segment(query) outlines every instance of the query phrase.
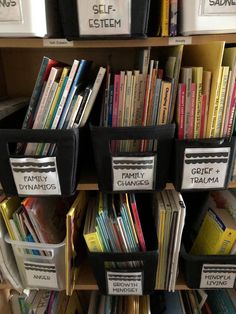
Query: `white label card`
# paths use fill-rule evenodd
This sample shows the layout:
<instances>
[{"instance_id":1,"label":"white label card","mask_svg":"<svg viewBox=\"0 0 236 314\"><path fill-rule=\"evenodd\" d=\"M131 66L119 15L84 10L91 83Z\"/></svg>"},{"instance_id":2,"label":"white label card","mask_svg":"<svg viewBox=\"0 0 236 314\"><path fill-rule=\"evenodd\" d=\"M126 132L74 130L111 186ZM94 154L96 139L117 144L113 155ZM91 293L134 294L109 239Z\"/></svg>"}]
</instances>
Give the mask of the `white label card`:
<instances>
[{"instance_id":1,"label":"white label card","mask_svg":"<svg viewBox=\"0 0 236 314\"><path fill-rule=\"evenodd\" d=\"M199 189L220 188L224 188L227 171L230 153L230 147L224 147L220 148L186 148L185 150L184 157L183 172L182 189Z\"/></svg>"},{"instance_id":2,"label":"white label card","mask_svg":"<svg viewBox=\"0 0 236 314\"><path fill-rule=\"evenodd\" d=\"M5 1L0 1L0 22L22 22L22 17L21 0L3 0Z\"/></svg>"},{"instance_id":3,"label":"white label card","mask_svg":"<svg viewBox=\"0 0 236 314\"><path fill-rule=\"evenodd\" d=\"M233 288L234 286L235 279L236 275L236 265L230 264L203 264L201 276L200 288Z\"/></svg>"},{"instance_id":4,"label":"white label card","mask_svg":"<svg viewBox=\"0 0 236 314\"><path fill-rule=\"evenodd\" d=\"M107 271L107 293L110 295L142 295L143 293L143 273L141 272L117 272Z\"/></svg>"},{"instance_id":5,"label":"white label card","mask_svg":"<svg viewBox=\"0 0 236 314\"><path fill-rule=\"evenodd\" d=\"M136 190L152 190L154 187L156 173L155 168L156 170L156 156L136 157L122 157L112 157L113 182L113 191Z\"/></svg>"},{"instance_id":6,"label":"white label card","mask_svg":"<svg viewBox=\"0 0 236 314\"><path fill-rule=\"evenodd\" d=\"M59 180L58 172L57 168L56 157L47 157L43 158L10 158L10 162L14 179L16 186L18 194L23 196L24 195L61 195L61 190Z\"/></svg>"},{"instance_id":7,"label":"white label card","mask_svg":"<svg viewBox=\"0 0 236 314\"><path fill-rule=\"evenodd\" d=\"M72 47L74 46L74 42L73 41L69 41L65 39L61 38L63 39L57 38L59 39L43 39L43 46L46 47Z\"/></svg>"},{"instance_id":8,"label":"white label card","mask_svg":"<svg viewBox=\"0 0 236 314\"><path fill-rule=\"evenodd\" d=\"M26 279L29 286L40 287L44 287L58 289L58 286L57 277L55 264L44 263L40 263L28 261L25 261L24 264L26 275Z\"/></svg>"},{"instance_id":9,"label":"white label card","mask_svg":"<svg viewBox=\"0 0 236 314\"><path fill-rule=\"evenodd\" d=\"M236 0L202 0L200 6L201 15L232 15L236 14Z\"/></svg>"},{"instance_id":10,"label":"white label card","mask_svg":"<svg viewBox=\"0 0 236 314\"><path fill-rule=\"evenodd\" d=\"M168 45L187 45L192 44L192 37L188 36L190 37L179 36L181 37L170 37L168 40Z\"/></svg>"},{"instance_id":11,"label":"white label card","mask_svg":"<svg viewBox=\"0 0 236 314\"><path fill-rule=\"evenodd\" d=\"M77 0L77 4L79 21L79 29L80 35L129 35L131 28L131 0Z\"/></svg>"}]
</instances>

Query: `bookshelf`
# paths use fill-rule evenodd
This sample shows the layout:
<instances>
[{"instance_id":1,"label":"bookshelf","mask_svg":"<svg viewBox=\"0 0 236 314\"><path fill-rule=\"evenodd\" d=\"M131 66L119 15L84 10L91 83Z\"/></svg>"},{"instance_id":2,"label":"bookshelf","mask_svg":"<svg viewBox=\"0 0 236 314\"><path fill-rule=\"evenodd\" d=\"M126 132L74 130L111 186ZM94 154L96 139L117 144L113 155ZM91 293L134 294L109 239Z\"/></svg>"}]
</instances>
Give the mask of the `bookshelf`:
<instances>
[{"instance_id":1,"label":"bookshelf","mask_svg":"<svg viewBox=\"0 0 236 314\"><path fill-rule=\"evenodd\" d=\"M6 94L13 97L18 96L30 96L42 56L47 55L53 58L71 63L74 58L81 58L85 56L92 59L99 64L103 64L111 52L114 56L115 66L120 67L121 63L128 68L133 57L138 49L142 47L160 47L181 44L202 44L217 41L224 41L229 44L236 43L236 34L220 34L216 35L206 35L171 38L154 38L115 40L81 40L68 42L64 39L52 39L24 38L0 38L0 80L5 82L5 90L0 90L1 95ZM87 261L80 268L79 278L76 284L75 288L79 290L97 290L98 288L94 277ZM97 178L92 170L82 174L77 186L77 190L98 190ZM175 290L183 290L188 289L180 273ZM116 57L120 55L121 49L126 51L125 58L121 60ZM6 284L0 284L0 290L6 290L11 288ZM165 189L174 189L173 183L168 183ZM229 184L228 188L236 188L236 181ZM4 78L1 77L4 72Z\"/></svg>"}]
</instances>

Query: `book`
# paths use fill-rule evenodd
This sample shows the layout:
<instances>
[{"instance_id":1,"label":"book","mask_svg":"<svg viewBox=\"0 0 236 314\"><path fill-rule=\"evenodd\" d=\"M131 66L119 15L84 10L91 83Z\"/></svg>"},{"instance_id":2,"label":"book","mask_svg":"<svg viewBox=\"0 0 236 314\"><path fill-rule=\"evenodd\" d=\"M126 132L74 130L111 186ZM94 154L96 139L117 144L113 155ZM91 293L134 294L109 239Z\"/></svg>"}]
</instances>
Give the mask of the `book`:
<instances>
[{"instance_id":1,"label":"book","mask_svg":"<svg viewBox=\"0 0 236 314\"><path fill-rule=\"evenodd\" d=\"M178 139L184 139L185 137L184 128L185 130L185 102L186 88L186 84L182 83L179 84L178 97L178 115L177 119L178 127Z\"/></svg>"},{"instance_id":2,"label":"book","mask_svg":"<svg viewBox=\"0 0 236 314\"><path fill-rule=\"evenodd\" d=\"M171 94L172 85L171 82L166 81L162 81L161 93L161 97L160 101L158 118L157 125L162 125L167 123L168 121L168 113L170 104Z\"/></svg>"},{"instance_id":3,"label":"book","mask_svg":"<svg viewBox=\"0 0 236 314\"><path fill-rule=\"evenodd\" d=\"M73 203L71 207L66 216L66 243L65 250L66 280L66 294L71 295L74 289L78 273L78 268L79 264L78 259L78 236L83 220L88 200L87 195L85 191L80 191Z\"/></svg>"},{"instance_id":4,"label":"book","mask_svg":"<svg viewBox=\"0 0 236 314\"><path fill-rule=\"evenodd\" d=\"M195 105L194 124L194 138L197 139L200 137L200 128L201 120L201 116L202 92L202 83L203 71L203 67L193 67L192 70L192 82L196 84L196 100Z\"/></svg>"},{"instance_id":5,"label":"book","mask_svg":"<svg viewBox=\"0 0 236 314\"><path fill-rule=\"evenodd\" d=\"M236 239L236 223L230 214L224 209L211 206L208 206L207 212L191 249L190 254L197 255L225 254L223 255L229 254L232 247ZM206 234L208 235L206 238Z\"/></svg>"}]
</instances>

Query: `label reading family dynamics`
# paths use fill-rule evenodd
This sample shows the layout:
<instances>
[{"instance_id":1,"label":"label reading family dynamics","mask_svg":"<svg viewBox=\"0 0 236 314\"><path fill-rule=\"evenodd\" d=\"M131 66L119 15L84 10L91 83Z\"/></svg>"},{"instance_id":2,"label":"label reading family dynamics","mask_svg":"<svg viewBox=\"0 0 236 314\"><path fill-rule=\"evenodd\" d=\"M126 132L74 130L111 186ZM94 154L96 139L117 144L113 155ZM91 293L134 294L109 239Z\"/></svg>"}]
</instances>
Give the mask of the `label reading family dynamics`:
<instances>
[{"instance_id":1,"label":"label reading family dynamics","mask_svg":"<svg viewBox=\"0 0 236 314\"><path fill-rule=\"evenodd\" d=\"M112 157L113 182L113 191L134 190L152 190L154 186L155 167L155 163L156 159L155 156L148 156L144 157Z\"/></svg>"},{"instance_id":2,"label":"label reading family dynamics","mask_svg":"<svg viewBox=\"0 0 236 314\"><path fill-rule=\"evenodd\" d=\"M230 151L230 147L225 147L221 148L189 148L185 149L183 171L182 189L196 189L223 188L225 184L225 180L227 172Z\"/></svg>"},{"instance_id":3,"label":"label reading family dynamics","mask_svg":"<svg viewBox=\"0 0 236 314\"><path fill-rule=\"evenodd\" d=\"M108 294L113 295L142 295L143 293L143 273L141 272L117 272L107 271L107 289Z\"/></svg>"},{"instance_id":4,"label":"label reading family dynamics","mask_svg":"<svg viewBox=\"0 0 236 314\"><path fill-rule=\"evenodd\" d=\"M201 288L233 288L234 286L235 279L236 275L236 265L230 264L204 264L202 268L200 287Z\"/></svg>"},{"instance_id":5,"label":"label reading family dynamics","mask_svg":"<svg viewBox=\"0 0 236 314\"><path fill-rule=\"evenodd\" d=\"M100 1L92 0L77 0L78 13L79 19L79 29L80 35L130 35L131 17L131 7L130 0L117 1L115 0L104 0Z\"/></svg>"},{"instance_id":6,"label":"label reading family dynamics","mask_svg":"<svg viewBox=\"0 0 236 314\"><path fill-rule=\"evenodd\" d=\"M236 13L236 0L202 0L201 7L201 14L204 15L231 15Z\"/></svg>"},{"instance_id":7,"label":"label reading family dynamics","mask_svg":"<svg viewBox=\"0 0 236 314\"><path fill-rule=\"evenodd\" d=\"M61 195L61 191L60 186L56 161L56 157L47 157L43 158L10 158L10 163L18 194L21 195Z\"/></svg>"},{"instance_id":8,"label":"label reading family dynamics","mask_svg":"<svg viewBox=\"0 0 236 314\"><path fill-rule=\"evenodd\" d=\"M22 22L22 18L21 1L19 0L1 0L0 3L0 22Z\"/></svg>"},{"instance_id":9,"label":"label reading family dynamics","mask_svg":"<svg viewBox=\"0 0 236 314\"><path fill-rule=\"evenodd\" d=\"M26 278L27 282L30 286L39 287L46 287L51 288L58 289L58 285L55 264L44 263L40 263L28 261L23 263L25 264L24 265L26 274Z\"/></svg>"}]
</instances>

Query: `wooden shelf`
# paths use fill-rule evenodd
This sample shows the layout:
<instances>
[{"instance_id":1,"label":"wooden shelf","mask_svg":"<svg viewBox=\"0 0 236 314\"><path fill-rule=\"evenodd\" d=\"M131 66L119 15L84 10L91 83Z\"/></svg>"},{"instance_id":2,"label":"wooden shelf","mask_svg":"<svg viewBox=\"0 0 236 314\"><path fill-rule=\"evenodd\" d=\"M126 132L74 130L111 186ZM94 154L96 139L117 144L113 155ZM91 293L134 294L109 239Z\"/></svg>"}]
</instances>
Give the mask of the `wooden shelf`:
<instances>
[{"instance_id":1,"label":"wooden shelf","mask_svg":"<svg viewBox=\"0 0 236 314\"><path fill-rule=\"evenodd\" d=\"M98 287L91 268L87 261L85 261L81 266L79 273L78 281L75 287L76 290L98 290ZM176 290L187 290L189 289L186 284L182 275L181 273L178 277L176 286Z\"/></svg>"},{"instance_id":2,"label":"wooden shelf","mask_svg":"<svg viewBox=\"0 0 236 314\"><path fill-rule=\"evenodd\" d=\"M31 38L0 38L0 48L43 48L47 47L56 48L108 48L147 47L151 47L166 46L180 44L199 44L208 43L214 41L224 41L227 43L236 43L236 34L213 34L211 35L180 36L178 37L152 37L141 39L130 39L96 40L84 40L68 41L64 39L53 39Z\"/></svg>"}]
</instances>

